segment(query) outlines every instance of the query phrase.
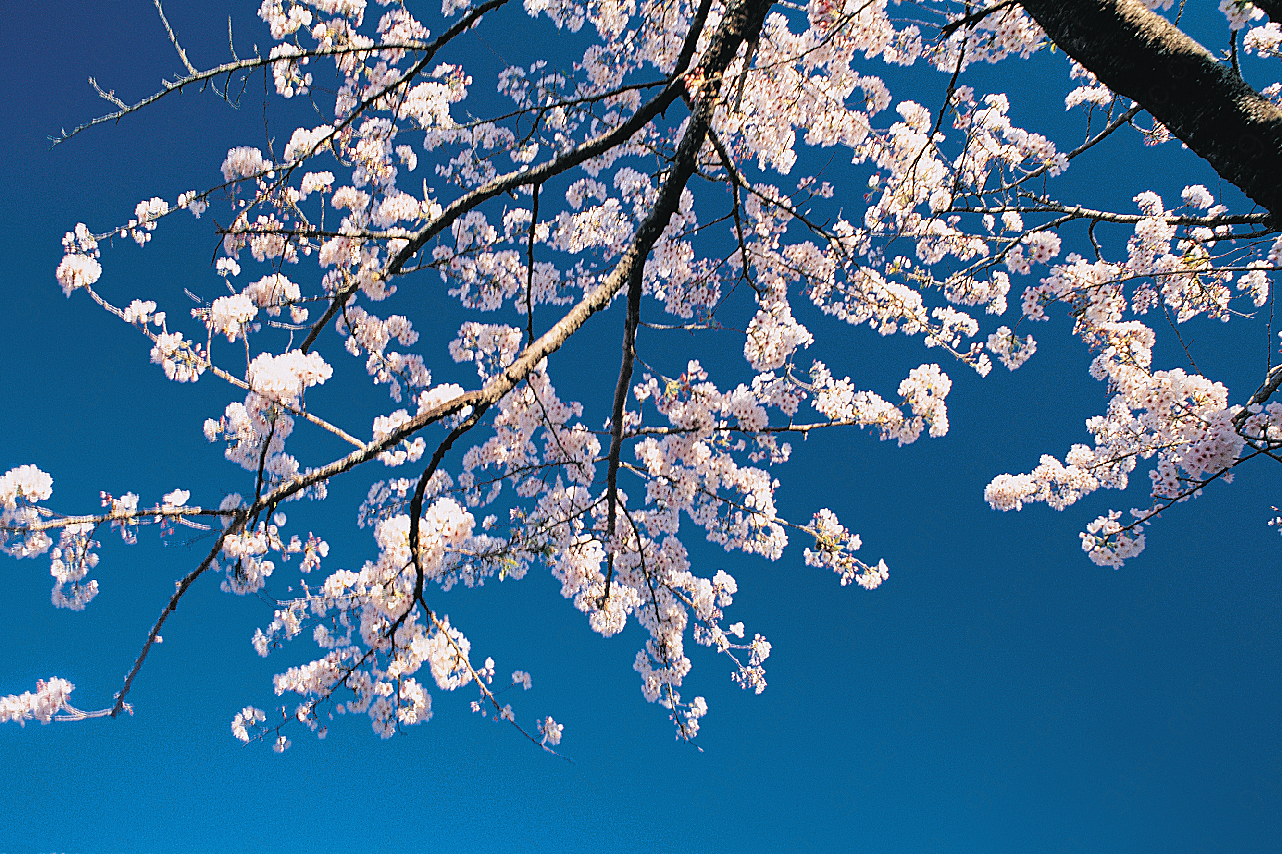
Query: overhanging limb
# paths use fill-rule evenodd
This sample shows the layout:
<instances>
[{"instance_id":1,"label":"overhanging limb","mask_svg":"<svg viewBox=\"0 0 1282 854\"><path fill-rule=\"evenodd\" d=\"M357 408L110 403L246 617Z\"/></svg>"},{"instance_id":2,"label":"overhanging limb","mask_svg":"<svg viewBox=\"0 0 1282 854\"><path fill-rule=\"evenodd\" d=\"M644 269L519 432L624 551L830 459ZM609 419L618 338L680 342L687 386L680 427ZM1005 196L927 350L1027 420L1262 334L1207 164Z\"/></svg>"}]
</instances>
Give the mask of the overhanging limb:
<instances>
[{"instance_id":1,"label":"overhanging limb","mask_svg":"<svg viewBox=\"0 0 1282 854\"><path fill-rule=\"evenodd\" d=\"M1113 91L1136 101L1219 173L1272 215L1275 224L1282 216L1282 111L1177 27L1136 0L1025 0L1022 5L1056 44Z\"/></svg>"}]
</instances>

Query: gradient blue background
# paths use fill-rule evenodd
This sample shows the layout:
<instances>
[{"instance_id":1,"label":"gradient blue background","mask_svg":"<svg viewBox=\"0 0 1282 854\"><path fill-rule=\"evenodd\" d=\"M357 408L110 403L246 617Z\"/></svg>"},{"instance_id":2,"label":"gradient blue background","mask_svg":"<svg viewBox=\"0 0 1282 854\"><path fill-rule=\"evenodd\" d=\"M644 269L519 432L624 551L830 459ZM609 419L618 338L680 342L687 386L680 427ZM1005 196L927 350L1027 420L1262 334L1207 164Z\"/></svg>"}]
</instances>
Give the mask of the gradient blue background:
<instances>
[{"instance_id":1,"label":"gradient blue background","mask_svg":"<svg viewBox=\"0 0 1282 854\"><path fill-rule=\"evenodd\" d=\"M296 729L287 754L233 741L227 723L246 702L270 708L269 675L306 654L307 644L262 661L248 639L272 614L260 600L222 595L214 579L201 580L177 611L130 695L137 715L112 721L0 727L0 852L452 851L1275 852L1282 850L1279 534L1265 524L1280 496L1276 468L1254 466L1154 525L1145 555L1118 573L1088 563L1076 534L1103 509L1143 503L1144 476L1129 495L1106 494L1060 514L1040 507L1005 516L988 510L981 492L994 473L1030 470L1039 456L1087 439L1081 422L1104 407L1104 390L1085 376L1089 357L1059 323L1037 329L1040 353L1015 375L998 368L985 382L951 364L950 435L901 449L854 431L794 443L795 463L782 470L781 508L794 519L830 505L892 572L877 592L838 587L834 577L802 566L800 541L775 565L698 546L699 566L732 570L742 588L730 615L773 641L766 693L754 697L731 686L723 662L700 648L688 694L704 693L711 707L696 748L676 741L661 710L644 702L630 666L640 632L600 640L546 575L435 599L500 671L531 670L535 689L513 699L524 721L549 713L565 724L567 764L466 710L469 693L434 694L435 718L384 743L358 718L339 721L321 743ZM147 504L179 485L244 490L242 478L200 434L200 424L231 397L215 380L172 385L147 361L148 343L78 294L66 301L53 278L63 232L82 219L96 229L129 217L137 200L211 184L227 147L263 140L260 79L235 112L209 94L194 92L50 150L46 136L102 111L87 76L132 99L180 68L149 2L3 3L0 267L4 305L0 352L0 470L32 462L54 475L54 506L70 513L93 510L100 490L138 492ZM82 615L51 608L46 560L0 562L0 694L22 692L52 674L75 681L77 706L106 707L173 586L207 545L164 544L147 528L132 549L108 541L99 570L102 593ZM168 299L171 318L183 313L182 287L211 294L214 241L205 222L163 227L145 252L123 244L106 253L103 288L113 294ZM237 49L269 44L253 3L169 3L166 11L199 67L226 59L226 18L234 15ZM1106 194L1117 205L1146 185L1168 194L1209 175L1187 154L1169 145L1144 164L1119 161L1072 176L1087 191ZM1258 381L1270 340L1259 324L1188 329L1203 369L1243 391ZM816 353L889 391L905 369L925 360L914 342L882 341L866 330L842 330L843 338ZM361 479L320 507L289 509L331 523L329 568L355 568L373 553L368 532L356 532L352 511L368 481ZM1065 75L1015 95L1017 120L1061 122ZM618 322L604 318L599 337L564 354L587 369L599 344L614 364ZM544 22L519 47L536 51L557 41ZM917 69L932 88L917 97L932 105L944 81ZM969 81L999 89L1001 66Z\"/></svg>"}]
</instances>

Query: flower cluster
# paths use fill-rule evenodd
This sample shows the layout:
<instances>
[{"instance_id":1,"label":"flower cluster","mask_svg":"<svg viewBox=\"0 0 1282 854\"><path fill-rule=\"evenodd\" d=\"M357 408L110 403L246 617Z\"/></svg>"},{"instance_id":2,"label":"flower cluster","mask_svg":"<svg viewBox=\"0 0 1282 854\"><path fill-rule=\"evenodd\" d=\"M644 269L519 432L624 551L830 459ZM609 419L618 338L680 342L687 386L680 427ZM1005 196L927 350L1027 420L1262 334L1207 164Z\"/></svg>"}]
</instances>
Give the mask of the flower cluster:
<instances>
[{"instance_id":1,"label":"flower cluster","mask_svg":"<svg viewBox=\"0 0 1282 854\"><path fill-rule=\"evenodd\" d=\"M44 724L51 722L58 713L67 707L67 698L75 686L66 680L59 678L52 678L48 680L38 680L36 692L25 692L20 695L12 695L0 697L0 722L16 722L23 726L29 720L37 720Z\"/></svg>"},{"instance_id":2,"label":"flower cluster","mask_svg":"<svg viewBox=\"0 0 1282 854\"><path fill-rule=\"evenodd\" d=\"M919 364L885 397L857 369L805 358L836 331L846 356L878 336L900 336L986 376L996 360L1011 370L1048 351L1019 325L1067 312L1110 401L1087 425L1092 441L990 482L983 496L993 508L1067 507L1100 489L1125 487L1139 464L1150 461L1150 507L1098 517L1081 537L1090 560L1113 567L1139 552L1152 519L1253 455L1275 455L1282 444L1282 407L1263 392L1235 406L1226 388L1192 370L1154 366L1160 325L1139 319L1158 311L1180 325L1207 317L1224 322L1268 304L1282 249L1257 216L1231 217L1203 183L1185 187L1175 208L1140 185L1129 211L1100 211L1056 196L1072 160L1096 156L1130 116L1089 125L1117 99L1086 67L1067 62L1065 109L1082 106L1090 145L1056 139L1020 124L1024 110L1007 95L959 82L969 65L1029 57L1048 43L1042 30L1018 4L935 4L944 32L897 18L896 3L826 0L743 15L754 0L714 7L693 39L691 4L524 0L525 13L591 42L575 63L504 67L494 81L504 110L474 96L470 67L424 56L466 57L480 8L449 0L422 22L401 3L367 18L366 0L262 0L258 13L275 43L250 64L266 73L283 99L306 94L325 114L298 128L272 128L279 145L230 147L206 189L144 199L103 235L80 223L66 235L55 277L68 297L82 290L150 341L152 362L179 383L209 374L238 388L203 429L244 480L215 510L192 505L185 489L144 510L136 495L106 496L99 517L61 517L46 508L51 478L29 465L0 476L0 546L18 557L50 552L54 604L79 610L96 594L97 527L105 523L132 541L140 524L199 525L202 513L223 524L207 563L238 596L291 589L251 641L260 656L308 635L317 657L276 675L275 694L297 699L278 719L248 705L231 722L235 738L290 746L281 728L297 723L323 736L333 714L363 715L382 738L432 717L431 690L475 689L474 711L515 725L518 712L495 695L533 681L523 669L496 690L494 660L475 665L470 639L429 601L440 591L520 578L541 566L594 632L613 637L635 622L641 632L633 663L645 699L664 707L682 738L697 734L709 705L688 687L700 646L728 658L734 683L760 693L771 643L726 616L739 589L734 575L692 563L689 538L702 537L732 553L780 559L792 528L814 538L803 559L871 591L887 580L888 568L855 557L863 542L826 507L800 525L783 518L779 469L793 456L788 434L863 426L900 445L948 434L952 379L937 362ZM148 243L173 212L219 206L221 245L209 283L192 283L197 309L166 314L154 300L116 298L102 279L100 241ZM361 487L357 522L374 535L369 558L360 568L318 572L329 550L320 536L287 534L284 501L325 495L330 479L359 477L370 460L417 470ZM596 312L628 313L625 359L584 370L568 341ZM386 388L398 409L369 412L306 390L345 377L344 352L363 362L365 382ZM1249 54L1276 56L1282 36L1249 2L1219 4ZM896 97L873 63L950 75L947 94L934 102ZM813 175L779 181L814 160L803 147L834 149L868 185L863 199ZM36 693L0 699L0 720L48 719L64 706L69 684L53 679ZM563 726L542 715L524 732L547 749L560 744ZM706 332L723 358L693 358L682 342ZM310 459L331 436L354 446L329 461ZM689 175L726 189L723 199L689 182Z\"/></svg>"},{"instance_id":3,"label":"flower cluster","mask_svg":"<svg viewBox=\"0 0 1282 854\"><path fill-rule=\"evenodd\" d=\"M99 556L91 550L101 545L92 538L95 526L89 523L68 524L62 529L58 545L51 552L51 575L56 579L51 596L53 604L57 607L80 611L99 593L97 580L83 581L90 569L97 565Z\"/></svg>"},{"instance_id":4,"label":"flower cluster","mask_svg":"<svg viewBox=\"0 0 1282 854\"><path fill-rule=\"evenodd\" d=\"M41 520L42 516L38 503L49 499L52 493L52 479L49 475L32 465L23 465L8 471L0 477L0 531L3 535L0 545L3 551L15 557L32 557L42 554L50 548L52 541L48 534L42 530L26 530Z\"/></svg>"},{"instance_id":5,"label":"flower cluster","mask_svg":"<svg viewBox=\"0 0 1282 854\"><path fill-rule=\"evenodd\" d=\"M1243 29L1249 22L1263 18L1265 13L1248 0L1220 0L1219 9L1227 18L1230 29L1236 31Z\"/></svg>"},{"instance_id":6,"label":"flower cluster","mask_svg":"<svg viewBox=\"0 0 1282 854\"><path fill-rule=\"evenodd\" d=\"M68 298L75 289L92 286L101 276L100 252L97 239L88 229L84 223L78 223L73 232L67 232L62 241L66 254L60 262L55 275L65 294Z\"/></svg>"},{"instance_id":7,"label":"flower cluster","mask_svg":"<svg viewBox=\"0 0 1282 854\"><path fill-rule=\"evenodd\" d=\"M828 568L837 573L843 587L853 581L866 589L874 589L888 578L888 569L883 560L873 567L854 557L853 552L862 547L860 536L851 533L839 523L832 511L825 508L815 513L812 523L812 532L815 538L815 547L805 549L805 560L808 565L820 568Z\"/></svg>"}]
</instances>

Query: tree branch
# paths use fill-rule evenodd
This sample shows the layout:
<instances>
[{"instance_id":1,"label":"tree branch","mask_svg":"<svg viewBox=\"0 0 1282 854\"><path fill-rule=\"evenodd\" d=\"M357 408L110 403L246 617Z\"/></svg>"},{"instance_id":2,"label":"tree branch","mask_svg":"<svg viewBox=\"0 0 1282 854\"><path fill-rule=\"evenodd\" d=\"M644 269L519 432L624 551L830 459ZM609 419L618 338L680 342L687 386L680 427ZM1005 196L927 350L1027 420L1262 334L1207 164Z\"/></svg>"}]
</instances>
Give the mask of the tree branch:
<instances>
[{"instance_id":1,"label":"tree branch","mask_svg":"<svg viewBox=\"0 0 1282 854\"><path fill-rule=\"evenodd\" d=\"M125 708L125 699L152 646L156 641L161 629L168 618L176 609L180 600L195 580L209 568L220 551L227 537L239 532L249 517L249 511L245 511L243 515L237 517L235 521L222 531L213 547L200 565L176 583L176 588L169 601L150 631L143 647L126 677L121 690L116 694L110 716L114 718Z\"/></svg>"},{"instance_id":2,"label":"tree branch","mask_svg":"<svg viewBox=\"0 0 1282 854\"><path fill-rule=\"evenodd\" d=\"M460 217L484 201L522 186L542 184L552 177L584 162L626 141L667 108L682 92L684 85L683 76L690 61L710 5L709 0L704 0L689 33L680 58L667 86L661 93L616 127L537 167L520 169L498 177L458 199L443 211L439 217L419 231L388 263L385 276L396 275L413 256L429 241L450 226Z\"/></svg>"},{"instance_id":3,"label":"tree branch","mask_svg":"<svg viewBox=\"0 0 1282 854\"><path fill-rule=\"evenodd\" d=\"M1209 51L1138 0L1024 0L1023 5L1059 47L1093 73L1108 89L1134 99L1219 173L1278 220L1282 215L1282 111L1214 58Z\"/></svg>"},{"instance_id":4,"label":"tree branch","mask_svg":"<svg viewBox=\"0 0 1282 854\"><path fill-rule=\"evenodd\" d=\"M635 344L640 312L644 266L644 262L634 266L629 284L627 311L622 346L622 362L616 385L612 408L611 437L607 471L607 549L615 532L617 515L617 476L622 445L627 395L631 380L636 351ZM614 565L614 553L607 550L607 571L602 602L608 601Z\"/></svg>"},{"instance_id":5,"label":"tree branch","mask_svg":"<svg viewBox=\"0 0 1282 854\"><path fill-rule=\"evenodd\" d=\"M1017 0L1004 0L991 6L986 7L949 22L941 28L940 33L941 39L948 38L959 28L972 26L988 16L1004 9L1017 5Z\"/></svg>"}]
</instances>

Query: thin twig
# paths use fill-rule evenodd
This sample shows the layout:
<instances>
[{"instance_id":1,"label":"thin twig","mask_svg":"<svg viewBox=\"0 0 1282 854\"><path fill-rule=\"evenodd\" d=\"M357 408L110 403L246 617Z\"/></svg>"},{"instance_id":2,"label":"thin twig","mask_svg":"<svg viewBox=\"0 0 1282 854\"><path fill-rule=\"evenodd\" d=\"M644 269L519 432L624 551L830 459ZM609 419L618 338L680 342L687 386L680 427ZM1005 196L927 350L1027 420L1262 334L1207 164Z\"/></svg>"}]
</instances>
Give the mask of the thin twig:
<instances>
[{"instance_id":1,"label":"thin twig","mask_svg":"<svg viewBox=\"0 0 1282 854\"><path fill-rule=\"evenodd\" d=\"M185 51L180 44L175 34L166 17L160 0L153 0L162 23L184 66L191 75L195 75L199 73L189 60Z\"/></svg>"}]
</instances>

